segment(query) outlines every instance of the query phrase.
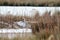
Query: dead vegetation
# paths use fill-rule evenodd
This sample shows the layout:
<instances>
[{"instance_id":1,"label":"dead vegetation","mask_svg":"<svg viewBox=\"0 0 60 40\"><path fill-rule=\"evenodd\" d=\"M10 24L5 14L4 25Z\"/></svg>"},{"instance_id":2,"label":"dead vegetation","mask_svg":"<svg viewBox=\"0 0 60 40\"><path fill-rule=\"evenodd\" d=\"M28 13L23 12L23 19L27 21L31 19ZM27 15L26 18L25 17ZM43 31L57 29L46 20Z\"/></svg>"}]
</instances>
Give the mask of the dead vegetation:
<instances>
[{"instance_id":1,"label":"dead vegetation","mask_svg":"<svg viewBox=\"0 0 60 40\"><path fill-rule=\"evenodd\" d=\"M32 33L35 34L37 40L60 40L60 11L54 11L56 12L52 15L51 16L51 12L47 12L49 11L45 12L41 17L39 14L39 12L37 12L35 16L33 18L27 17L15 16L10 15L4 16L0 16L0 21L3 21L8 23L12 23L18 21L23 20L24 17L27 21L35 21L29 24L31 24ZM35 22L35 23L34 24L34 22Z\"/></svg>"},{"instance_id":2,"label":"dead vegetation","mask_svg":"<svg viewBox=\"0 0 60 40\"><path fill-rule=\"evenodd\" d=\"M31 20L30 17L26 16L22 16L12 15L8 13L7 15L2 15L1 13L0 18L0 28L19 28L20 26L14 22L16 22L23 21L25 17L26 20ZM21 28L22 28L23 27L21 27Z\"/></svg>"},{"instance_id":3,"label":"dead vegetation","mask_svg":"<svg viewBox=\"0 0 60 40\"><path fill-rule=\"evenodd\" d=\"M60 0L55 1L57 0L0 0L0 5L3 6L1 5L8 6L60 6Z\"/></svg>"},{"instance_id":4,"label":"dead vegetation","mask_svg":"<svg viewBox=\"0 0 60 40\"><path fill-rule=\"evenodd\" d=\"M32 27L31 26L33 34L35 34L37 36L38 40L49 40L47 39L52 40L60 40L60 36L57 35L60 35L60 11L56 11L52 16L51 13L52 12L46 12L41 16L39 16L39 12L38 14L37 12L33 20L38 22L34 23L31 23ZM52 35L53 35L53 37L49 37Z\"/></svg>"}]
</instances>

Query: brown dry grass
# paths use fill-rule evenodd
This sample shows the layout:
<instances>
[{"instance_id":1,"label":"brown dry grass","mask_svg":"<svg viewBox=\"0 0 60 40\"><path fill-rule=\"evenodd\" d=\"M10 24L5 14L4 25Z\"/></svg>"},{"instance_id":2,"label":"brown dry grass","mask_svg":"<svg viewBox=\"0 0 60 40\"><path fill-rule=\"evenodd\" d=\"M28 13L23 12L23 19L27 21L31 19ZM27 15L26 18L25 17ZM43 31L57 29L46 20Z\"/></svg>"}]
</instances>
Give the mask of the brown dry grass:
<instances>
[{"instance_id":1,"label":"brown dry grass","mask_svg":"<svg viewBox=\"0 0 60 40\"><path fill-rule=\"evenodd\" d=\"M30 19L28 16L28 18L26 17L25 16L26 20L31 21L38 21L35 23L29 23L32 25L31 30L32 28L32 33L35 34L36 38L31 37L33 38L31 40L48 40L49 39L50 40L50 37L51 39L52 40L53 39L54 40L60 40L60 11L59 11L55 13L54 13L51 17L50 12L45 12L45 14L41 16L40 17L38 12L34 17ZM7 15L6 17L7 19L5 20L9 19L8 22L10 19ZM18 18L15 20L20 20L20 18L16 17L14 18ZM9 16L12 17L11 20L13 19L12 23L14 20L13 18L15 17ZM52 38L51 37L51 35L55 36ZM19 38L16 38L17 39L19 40ZM22 37L22 39L23 39L23 38ZM28 39L30 40L29 38ZM24 40L25 40L25 39L24 38ZM14 39L15 40L15 38Z\"/></svg>"},{"instance_id":2,"label":"brown dry grass","mask_svg":"<svg viewBox=\"0 0 60 40\"><path fill-rule=\"evenodd\" d=\"M32 5L37 5L35 6L39 5L44 6L42 5L47 6L48 5L49 6L60 5L59 2L60 4L60 0L55 1L57 0L0 0L0 4L5 5L17 5L15 4L20 5L29 5L27 4L34 6Z\"/></svg>"},{"instance_id":3,"label":"brown dry grass","mask_svg":"<svg viewBox=\"0 0 60 40\"><path fill-rule=\"evenodd\" d=\"M46 13L42 16L39 16L39 13L38 13L34 16L33 21L39 21L35 23L31 23L32 27L32 31L34 35L35 34L38 39L39 40L48 40L49 39L50 40L51 37L51 40L60 40L60 36L57 35L60 35L60 24L59 26L60 22L60 11L57 12L56 10L56 14L55 12L51 17L50 12L44 12ZM53 35L52 39L51 36L51 35Z\"/></svg>"}]
</instances>

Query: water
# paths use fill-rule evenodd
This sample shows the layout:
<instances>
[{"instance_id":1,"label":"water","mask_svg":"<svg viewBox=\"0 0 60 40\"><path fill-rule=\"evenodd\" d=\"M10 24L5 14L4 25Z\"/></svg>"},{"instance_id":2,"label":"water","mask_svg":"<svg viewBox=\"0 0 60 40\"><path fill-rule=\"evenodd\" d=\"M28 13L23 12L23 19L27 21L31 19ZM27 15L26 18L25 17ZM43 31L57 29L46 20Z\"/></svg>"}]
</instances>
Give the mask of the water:
<instances>
[{"instance_id":1,"label":"water","mask_svg":"<svg viewBox=\"0 0 60 40\"><path fill-rule=\"evenodd\" d=\"M0 33L19 33L28 32L28 33L33 31L30 29L24 28L22 29L18 28L20 29L0 29Z\"/></svg>"},{"instance_id":2,"label":"water","mask_svg":"<svg viewBox=\"0 0 60 40\"><path fill-rule=\"evenodd\" d=\"M2 38L6 37L12 39L10 38L18 37L22 37L31 36L33 34L29 33L0 33L0 37L4 37Z\"/></svg>"},{"instance_id":3,"label":"water","mask_svg":"<svg viewBox=\"0 0 60 40\"><path fill-rule=\"evenodd\" d=\"M20 37L31 36L32 32L31 29L0 29L0 37L7 37L11 39L12 38L20 36Z\"/></svg>"}]
</instances>

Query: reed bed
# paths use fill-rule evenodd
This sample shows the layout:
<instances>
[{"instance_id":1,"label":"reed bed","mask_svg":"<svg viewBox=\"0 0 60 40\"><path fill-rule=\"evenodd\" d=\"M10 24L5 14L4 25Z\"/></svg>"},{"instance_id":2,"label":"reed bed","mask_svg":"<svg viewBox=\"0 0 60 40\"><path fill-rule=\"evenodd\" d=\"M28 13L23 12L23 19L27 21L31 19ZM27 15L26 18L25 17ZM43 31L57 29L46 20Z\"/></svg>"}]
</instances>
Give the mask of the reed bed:
<instances>
[{"instance_id":1,"label":"reed bed","mask_svg":"<svg viewBox=\"0 0 60 40\"><path fill-rule=\"evenodd\" d=\"M34 35L35 34L38 40L60 40L60 11L56 11L56 13L55 11L53 15L51 15L51 12L46 12L41 16L40 17L38 11L34 17L33 21L38 21L35 23L31 23L32 27L32 31Z\"/></svg>"},{"instance_id":2,"label":"reed bed","mask_svg":"<svg viewBox=\"0 0 60 40\"><path fill-rule=\"evenodd\" d=\"M54 0L30 0L32 1L28 0L23 1L25 0L0 0L0 5L3 6L60 6L60 2L59 4L60 0L56 0L58 1Z\"/></svg>"},{"instance_id":3,"label":"reed bed","mask_svg":"<svg viewBox=\"0 0 60 40\"><path fill-rule=\"evenodd\" d=\"M17 20L16 17L10 18L12 17L8 18L12 20L11 23L15 22L16 21L20 21L22 19L23 21L23 18L25 18L26 21L30 21L29 24L31 24L32 34L34 34L30 36L32 37L25 36L24 38L22 37L23 38L19 37L19 36L12 39L7 38L6 40L60 40L60 11L55 11L55 14L54 12L52 16L51 14L51 10L50 12L46 12L41 16L40 16L38 11L35 16L31 18L29 16L28 18L26 17L22 17L20 20L20 17L17 17ZM7 21L8 17L5 21L5 18L4 21L2 17L2 20L5 22L7 22L10 20ZM5 40L5 38L3 39L4 38L0 38L0 39ZM15 20L12 19L15 18ZM9 23L10 23L11 22L9 22ZM29 34L28 33L28 35L29 35ZM22 34L22 36L23 36L23 35Z\"/></svg>"}]
</instances>

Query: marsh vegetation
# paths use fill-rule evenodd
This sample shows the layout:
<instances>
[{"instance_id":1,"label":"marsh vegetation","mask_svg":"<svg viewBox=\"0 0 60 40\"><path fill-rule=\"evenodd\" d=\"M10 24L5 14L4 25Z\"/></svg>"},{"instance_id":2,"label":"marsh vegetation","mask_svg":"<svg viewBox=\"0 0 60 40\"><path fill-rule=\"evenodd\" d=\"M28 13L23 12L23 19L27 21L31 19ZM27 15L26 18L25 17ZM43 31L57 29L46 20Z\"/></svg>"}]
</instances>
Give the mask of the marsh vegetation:
<instances>
[{"instance_id":1,"label":"marsh vegetation","mask_svg":"<svg viewBox=\"0 0 60 40\"><path fill-rule=\"evenodd\" d=\"M51 11L48 12L47 10L43 15L39 15L39 12L36 12L35 16L31 17L33 18L25 16L23 17L19 16L15 16L11 15L3 16L0 15L0 19L1 17L0 21L2 21L10 24L17 21L23 20L24 17L26 21L30 21L31 22L27 22L31 25L32 33L33 35L32 36L28 38L28 37L23 38L22 36L22 38L18 37L17 37L11 40L28 40L26 39L31 40L60 40L60 11L55 11L51 16ZM3 28L6 27L2 25L2 26L0 26L1 28L3 26ZM4 38L0 38L0 39L5 40L5 39L6 38L2 39ZM8 40L8 38L6 39L7 40ZM28 33L28 35L29 35L29 34Z\"/></svg>"}]
</instances>

